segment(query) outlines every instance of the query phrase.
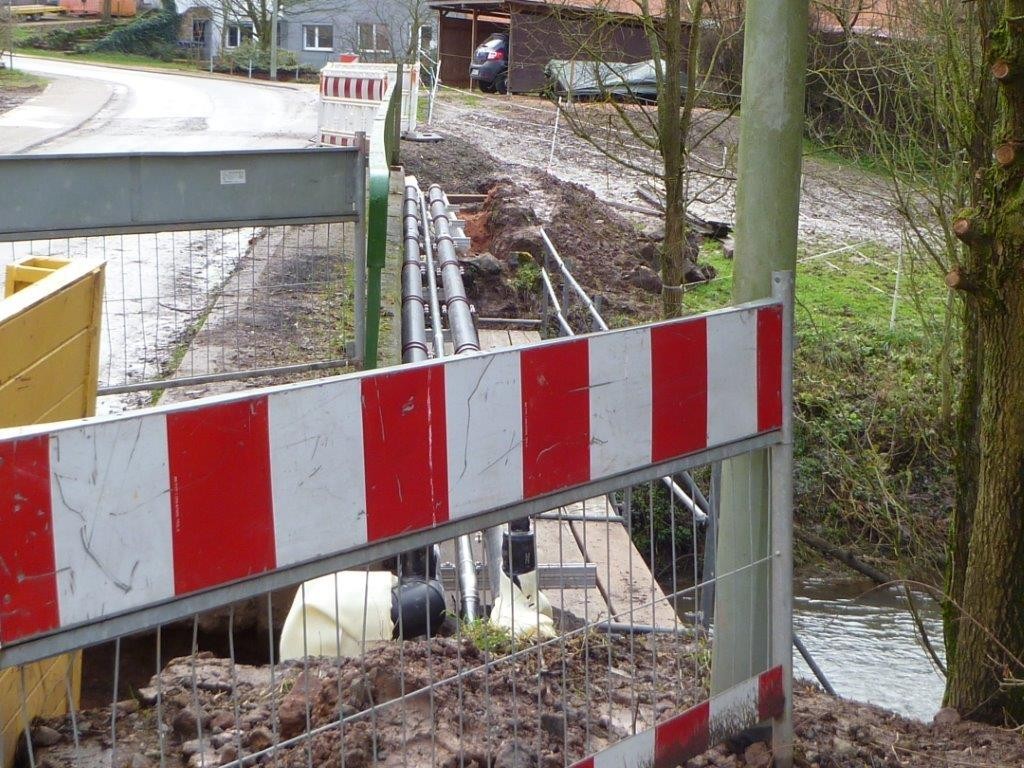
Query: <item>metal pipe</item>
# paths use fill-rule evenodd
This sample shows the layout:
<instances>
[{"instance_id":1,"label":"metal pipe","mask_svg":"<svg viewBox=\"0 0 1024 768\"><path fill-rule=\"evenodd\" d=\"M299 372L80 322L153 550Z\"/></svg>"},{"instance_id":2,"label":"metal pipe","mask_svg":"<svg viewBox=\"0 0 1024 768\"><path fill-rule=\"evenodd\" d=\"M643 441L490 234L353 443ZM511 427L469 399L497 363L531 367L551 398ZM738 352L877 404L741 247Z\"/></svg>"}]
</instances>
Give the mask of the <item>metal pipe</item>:
<instances>
[{"instance_id":1,"label":"metal pipe","mask_svg":"<svg viewBox=\"0 0 1024 768\"><path fill-rule=\"evenodd\" d=\"M541 270L541 277L545 288L546 294L554 310L556 318L567 336L574 336L575 334L563 314L561 304L558 299L550 279L547 269L542 267Z\"/></svg>"},{"instance_id":2,"label":"metal pipe","mask_svg":"<svg viewBox=\"0 0 1024 768\"><path fill-rule=\"evenodd\" d=\"M436 280L435 262L433 254L433 247L426 201L422 191L417 188L422 223L424 251L428 278L431 325L435 358L443 357L445 353L442 322Z\"/></svg>"},{"instance_id":3,"label":"metal pipe","mask_svg":"<svg viewBox=\"0 0 1024 768\"><path fill-rule=\"evenodd\" d=\"M453 242L445 197L441 187L435 184L429 188L430 213L432 218L446 306L455 354L480 350L479 340L473 319L471 308L462 279L461 270Z\"/></svg>"},{"instance_id":4,"label":"metal pipe","mask_svg":"<svg viewBox=\"0 0 1024 768\"><path fill-rule=\"evenodd\" d=\"M458 582L463 604L464 614L467 621L475 621L480 615L479 607L480 605L476 574L476 565L471 540L467 534L457 538Z\"/></svg>"},{"instance_id":5,"label":"metal pipe","mask_svg":"<svg viewBox=\"0 0 1024 768\"><path fill-rule=\"evenodd\" d=\"M838 695L820 668L809 653L806 647L795 633L793 635L793 644L826 692L833 697L837 697Z\"/></svg>"},{"instance_id":6,"label":"metal pipe","mask_svg":"<svg viewBox=\"0 0 1024 768\"><path fill-rule=\"evenodd\" d=\"M541 226L540 233L548 251L558 267L563 277L583 302L592 318L601 330L608 331L609 327L598 312L592 300L579 284L568 269L543 228Z\"/></svg>"},{"instance_id":7,"label":"metal pipe","mask_svg":"<svg viewBox=\"0 0 1024 768\"><path fill-rule=\"evenodd\" d=\"M422 361L428 359L424 311L422 263L420 256L419 227L420 215L419 192L418 187L408 183L405 188L404 211L404 225L405 253L402 270L402 361L406 363Z\"/></svg>"},{"instance_id":8,"label":"metal pipe","mask_svg":"<svg viewBox=\"0 0 1024 768\"><path fill-rule=\"evenodd\" d=\"M433 185L430 190L432 208L436 199L440 203L434 210L433 222L434 236L437 242L441 273L454 351L456 355L481 349L450 232L446 202L439 186ZM417 202L422 220L429 292L429 305L435 358L446 357L434 259L434 253L429 224L428 209L424 195L416 186ZM458 581L464 613L467 620L474 621L480 616L480 601L472 543L468 535L457 537Z\"/></svg>"}]
</instances>

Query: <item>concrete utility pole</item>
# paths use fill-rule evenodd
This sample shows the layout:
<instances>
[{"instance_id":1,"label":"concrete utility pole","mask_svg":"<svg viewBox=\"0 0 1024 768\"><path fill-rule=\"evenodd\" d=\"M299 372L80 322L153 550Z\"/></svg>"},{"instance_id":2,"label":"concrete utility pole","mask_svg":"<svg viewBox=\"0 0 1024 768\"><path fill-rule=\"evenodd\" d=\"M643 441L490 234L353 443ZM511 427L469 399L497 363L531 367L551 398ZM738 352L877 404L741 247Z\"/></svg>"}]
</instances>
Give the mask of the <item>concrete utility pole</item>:
<instances>
[{"instance_id":1,"label":"concrete utility pole","mask_svg":"<svg viewBox=\"0 0 1024 768\"><path fill-rule=\"evenodd\" d=\"M732 298L735 304L770 296L772 271L795 270L800 183L808 13L807 0L749 0L746 8L736 209L735 254ZM714 642L711 683L715 695L769 667L769 564L748 568L733 576L722 576L768 556L769 500L768 451L724 461L716 572L721 579L716 585Z\"/></svg>"},{"instance_id":2,"label":"concrete utility pole","mask_svg":"<svg viewBox=\"0 0 1024 768\"><path fill-rule=\"evenodd\" d=\"M270 71L269 76L271 80L277 80L277 65L278 43L278 0L274 0L272 7L270 54Z\"/></svg>"}]
</instances>

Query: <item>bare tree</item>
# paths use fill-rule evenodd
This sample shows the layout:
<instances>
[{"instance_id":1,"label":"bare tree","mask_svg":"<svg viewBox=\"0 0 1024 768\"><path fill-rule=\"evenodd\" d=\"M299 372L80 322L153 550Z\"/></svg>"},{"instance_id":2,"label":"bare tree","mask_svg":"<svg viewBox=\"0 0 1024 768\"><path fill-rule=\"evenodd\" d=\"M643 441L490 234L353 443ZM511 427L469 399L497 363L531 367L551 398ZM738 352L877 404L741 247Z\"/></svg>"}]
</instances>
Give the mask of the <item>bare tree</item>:
<instances>
[{"instance_id":1,"label":"bare tree","mask_svg":"<svg viewBox=\"0 0 1024 768\"><path fill-rule=\"evenodd\" d=\"M664 200L665 234L661 249L662 309L665 318L682 314L682 287L688 273L695 268L696 254L689 241L688 209L693 202L722 196L731 190L731 172L700 157L695 150L726 123L735 111L736 99L722 99L728 78L719 63L735 47L743 11L735 2L707 0L625 0L615 6L604 5L583 17L568 7L559 11L566 39L572 41L575 49L570 58L591 69L600 94L593 100L568 99L560 102L561 113L573 132L610 160L630 170L650 176L656 181ZM651 53L654 76L654 94L641 93L628 83L618 83L622 54L616 54L615 36L621 25L640 25ZM603 88L606 81L615 81L615 90Z\"/></svg>"}]
</instances>

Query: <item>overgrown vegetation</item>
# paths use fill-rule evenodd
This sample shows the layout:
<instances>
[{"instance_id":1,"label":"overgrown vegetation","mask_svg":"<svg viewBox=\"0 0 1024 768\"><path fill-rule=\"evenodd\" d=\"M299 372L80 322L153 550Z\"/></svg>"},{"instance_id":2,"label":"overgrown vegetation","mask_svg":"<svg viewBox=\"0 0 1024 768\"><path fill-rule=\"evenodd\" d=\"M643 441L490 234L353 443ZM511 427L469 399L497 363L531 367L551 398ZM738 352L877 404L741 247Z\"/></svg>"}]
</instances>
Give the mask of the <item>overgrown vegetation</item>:
<instances>
[{"instance_id":1,"label":"overgrown vegetation","mask_svg":"<svg viewBox=\"0 0 1024 768\"><path fill-rule=\"evenodd\" d=\"M951 456L950 385L943 371L952 365L943 343L946 287L933 275L917 276L904 264L895 315L892 310L899 255L873 245L829 254L827 244L802 249L797 275L795 374L796 468L795 489L798 524L897 573L932 576L942 567L946 520L952 501L952 480L947 471ZM717 270L719 279L692 287L686 297L687 310L695 313L729 305L732 265L717 244L710 244L701 256Z\"/></svg>"},{"instance_id":2,"label":"overgrown vegetation","mask_svg":"<svg viewBox=\"0 0 1024 768\"><path fill-rule=\"evenodd\" d=\"M17 43L19 47L48 51L59 51L68 52L89 50L98 41L104 38L115 30L124 25L113 22L98 22L94 24L84 24L65 27L55 27L40 31L24 29Z\"/></svg>"},{"instance_id":3,"label":"overgrown vegetation","mask_svg":"<svg viewBox=\"0 0 1024 768\"><path fill-rule=\"evenodd\" d=\"M91 46L91 50L98 52L115 52L145 55L164 60L172 59L177 52L176 43L179 25L179 15L173 0L162 0L162 6L160 10L140 16L128 25L118 27Z\"/></svg>"}]
</instances>

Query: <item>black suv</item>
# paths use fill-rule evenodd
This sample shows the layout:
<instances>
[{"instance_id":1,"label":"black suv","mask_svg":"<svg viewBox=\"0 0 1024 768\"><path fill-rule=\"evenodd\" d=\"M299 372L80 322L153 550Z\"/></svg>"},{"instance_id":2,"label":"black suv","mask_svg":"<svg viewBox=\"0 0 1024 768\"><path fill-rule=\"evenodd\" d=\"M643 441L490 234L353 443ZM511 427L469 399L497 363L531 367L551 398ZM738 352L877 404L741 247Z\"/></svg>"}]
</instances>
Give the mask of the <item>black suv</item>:
<instances>
[{"instance_id":1,"label":"black suv","mask_svg":"<svg viewBox=\"0 0 1024 768\"><path fill-rule=\"evenodd\" d=\"M481 90L488 93L506 93L507 89L508 61L508 35L504 33L495 33L486 39L475 51L470 68L470 78L477 81Z\"/></svg>"}]
</instances>

